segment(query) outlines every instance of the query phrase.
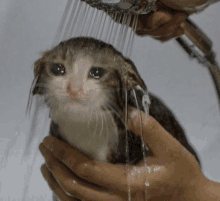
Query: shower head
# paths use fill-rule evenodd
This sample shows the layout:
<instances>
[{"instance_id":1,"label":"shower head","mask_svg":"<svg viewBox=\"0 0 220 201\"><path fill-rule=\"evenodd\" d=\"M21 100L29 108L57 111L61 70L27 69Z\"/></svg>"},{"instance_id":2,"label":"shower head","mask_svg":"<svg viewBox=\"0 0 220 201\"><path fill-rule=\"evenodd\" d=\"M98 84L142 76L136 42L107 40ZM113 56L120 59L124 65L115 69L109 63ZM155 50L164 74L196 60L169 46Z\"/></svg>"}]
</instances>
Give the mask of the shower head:
<instances>
[{"instance_id":1,"label":"shower head","mask_svg":"<svg viewBox=\"0 0 220 201\"><path fill-rule=\"evenodd\" d=\"M115 13L134 14L146 14L150 12L154 7L156 0L81 0L87 3L91 6L96 8L100 10L103 10L109 13Z\"/></svg>"}]
</instances>

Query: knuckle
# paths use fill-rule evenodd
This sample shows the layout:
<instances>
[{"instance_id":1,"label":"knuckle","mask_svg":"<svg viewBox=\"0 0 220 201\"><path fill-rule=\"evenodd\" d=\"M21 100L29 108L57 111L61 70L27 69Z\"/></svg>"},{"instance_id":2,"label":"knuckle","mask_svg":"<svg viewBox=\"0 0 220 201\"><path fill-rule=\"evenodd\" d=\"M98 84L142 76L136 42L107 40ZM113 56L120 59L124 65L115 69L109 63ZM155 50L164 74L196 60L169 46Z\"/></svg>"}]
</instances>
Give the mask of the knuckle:
<instances>
[{"instance_id":1,"label":"knuckle","mask_svg":"<svg viewBox=\"0 0 220 201\"><path fill-rule=\"evenodd\" d=\"M78 165L78 167L76 169L76 174L80 177L86 179L88 176L89 169L89 165L86 163L85 163Z\"/></svg>"},{"instance_id":2,"label":"knuckle","mask_svg":"<svg viewBox=\"0 0 220 201\"><path fill-rule=\"evenodd\" d=\"M67 152L68 153L65 149L62 148L61 147L58 151L54 152L55 156L59 159L62 160L66 160L67 156Z\"/></svg>"},{"instance_id":3,"label":"knuckle","mask_svg":"<svg viewBox=\"0 0 220 201\"><path fill-rule=\"evenodd\" d=\"M51 171L53 171L54 167L52 164L51 160L47 160L46 163L47 168Z\"/></svg>"}]
</instances>

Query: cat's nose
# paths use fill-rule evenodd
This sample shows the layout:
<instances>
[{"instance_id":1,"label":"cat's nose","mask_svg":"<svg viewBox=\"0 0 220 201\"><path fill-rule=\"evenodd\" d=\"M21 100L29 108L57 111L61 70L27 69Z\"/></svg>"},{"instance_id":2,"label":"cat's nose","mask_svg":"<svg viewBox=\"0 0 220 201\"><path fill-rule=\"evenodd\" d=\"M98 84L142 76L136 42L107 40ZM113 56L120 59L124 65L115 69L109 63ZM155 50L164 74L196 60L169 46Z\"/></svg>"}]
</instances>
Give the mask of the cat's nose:
<instances>
[{"instance_id":1,"label":"cat's nose","mask_svg":"<svg viewBox=\"0 0 220 201\"><path fill-rule=\"evenodd\" d=\"M67 93L68 93L70 98L74 101L78 100L80 99L80 95L84 94L83 93L83 89L82 86L79 86L75 85L73 81L70 81L70 82L67 87Z\"/></svg>"}]
</instances>

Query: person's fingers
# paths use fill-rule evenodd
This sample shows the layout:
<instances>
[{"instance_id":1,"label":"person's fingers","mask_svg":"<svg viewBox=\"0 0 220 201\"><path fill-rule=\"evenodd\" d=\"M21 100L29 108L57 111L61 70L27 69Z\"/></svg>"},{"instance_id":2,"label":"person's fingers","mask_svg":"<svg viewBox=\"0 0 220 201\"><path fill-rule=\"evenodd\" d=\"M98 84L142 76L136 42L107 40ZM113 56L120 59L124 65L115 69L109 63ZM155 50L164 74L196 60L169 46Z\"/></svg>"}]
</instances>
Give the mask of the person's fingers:
<instances>
[{"instance_id":1,"label":"person's fingers","mask_svg":"<svg viewBox=\"0 0 220 201\"><path fill-rule=\"evenodd\" d=\"M66 165L69 169L80 177L85 179L91 182L95 182L97 185L104 186L112 186L116 185L115 189L116 187L117 189L117 178L121 178L121 180L123 184L119 184L127 188L126 177L126 172L124 167L122 166L116 166L112 164L108 164L99 162L97 161L91 160L86 156L66 143L54 137L50 136L44 139L43 143L53 154L58 159ZM100 172L97 172L98 177L94 180L93 176L96 177L96 173L90 172L90 167L94 168L92 169L100 170ZM105 184L106 180L106 175L105 173L108 173L107 176L109 179L107 182L110 182ZM103 174L101 174L101 169L102 171ZM114 183L116 180L116 184Z\"/></svg>"},{"instance_id":2,"label":"person's fingers","mask_svg":"<svg viewBox=\"0 0 220 201\"><path fill-rule=\"evenodd\" d=\"M159 158L170 158L171 155L178 155L179 152L183 149L179 142L166 131L153 117L145 115L144 113L136 109L133 109L130 120L129 121L129 129L138 135L142 135L142 136L145 141L145 142L152 152L155 157Z\"/></svg>"},{"instance_id":3,"label":"person's fingers","mask_svg":"<svg viewBox=\"0 0 220 201\"><path fill-rule=\"evenodd\" d=\"M144 191L146 187L146 181L151 184L153 180L154 181L160 180L161 177L162 179L166 171L163 165L160 165L160 162L157 161L157 159L148 159L139 166L135 166L129 167L112 164L106 163L98 163L96 164L87 162L86 164L81 164L78 168L77 175L85 179L98 185L103 186L109 189L117 194L118 190L121 194L121 192L127 193L129 188L131 193L134 193L138 191ZM151 164L148 166L148 160L151 160Z\"/></svg>"},{"instance_id":4,"label":"person's fingers","mask_svg":"<svg viewBox=\"0 0 220 201\"><path fill-rule=\"evenodd\" d=\"M47 136L43 141L44 144L56 157L57 158L65 164L68 168L72 170L72 169L75 165L76 162L78 164L90 160L89 157L85 156L84 154L67 143L52 136Z\"/></svg>"},{"instance_id":5,"label":"person's fingers","mask_svg":"<svg viewBox=\"0 0 220 201\"><path fill-rule=\"evenodd\" d=\"M89 200L103 201L104 200L119 200L121 199L117 196L108 193L106 188L101 187L94 184L92 184L85 180L80 179L78 176L73 173L64 165L54 157L52 153L42 144L41 143L40 148L41 153L45 156L46 164L48 168L64 192L69 196L80 199Z\"/></svg>"},{"instance_id":6,"label":"person's fingers","mask_svg":"<svg viewBox=\"0 0 220 201\"><path fill-rule=\"evenodd\" d=\"M56 195L60 200L65 201L63 200L68 201L76 201L79 199L72 198L65 194L59 185L56 181L53 176L48 169L45 164L41 166L41 171L50 188Z\"/></svg>"},{"instance_id":7,"label":"person's fingers","mask_svg":"<svg viewBox=\"0 0 220 201\"><path fill-rule=\"evenodd\" d=\"M96 161L90 160L85 156L75 149L71 147L64 142L53 137L46 137L44 140L44 145L62 162L73 172L79 177L87 180L96 184L100 186L108 187L110 186L117 189L119 187L123 189L127 189L126 172L125 167L121 166L116 166L112 164L103 163ZM50 152L45 151L45 153L41 153L45 156L45 160L49 159L54 156L51 156ZM118 183L118 179L120 179L120 184ZM42 144L39 149L42 149Z\"/></svg>"},{"instance_id":8,"label":"person's fingers","mask_svg":"<svg viewBox=\"0 0 220 201\"><path fill-rule=\"evenodd\" d=\"M187 17L187 14L183 13L178 13L174 15L173 15L171 20L170 20L166 23L162 23L162 26L160 26L156 28L151 31L143 27L143 30L137 30L137 34L144 35L148 35L159 38L162 37L166 37L173 34L176 31L174 30L180 29L180 23L184 21ZM165 21L160 21L162 22L157 22L160 23Z\"/></svg>"},{"instance_id":9,"label":"person's fingers","mask_svg":"<svg viewBox=\"0 0 220 201\"><path fill-rule=\"evenodd\" d=\"M170 12L164 11L163 10L161 11L153 12L153 13L145 15L142 15L138 16L137 29L137 33L138 31L147 32L152 31L163 25L168 22L172 19L172 14L168 13Z\"/></svg>"},{"instance_id":10,"label":"person's fingers","mask_svg":"<svg viewBox=\"0 0 220 201\"><path fill-rule=\"evenodd\" d=\"M184 34L184 30L182 28L178 27L172 34L168 34L167 36L162 36L156 37L152 36L153 38L162 42L164 42L174 38L176 38Z\"/></svg>"},{"instance_id":11,"label":"person's fingers","mask_svg":"<svg viewBox=\"0 0 220 201\"><path fill-rule=\"evenodd\" d=\"M181 22L185 21L186 17L187 19L187 14L183 13L176 13L178 14L173 15L172 19L168 22L163 25L152 31L150 31L149 30L148 35L159 36L165 36L170 33L174 32L175 29L179 27Z\"/></svg>"},{"instance_id":12,"label":"person's fingers","mask_svg":"<svg viewBox=\"0 0 220 201\"><path fill-rule=\"evenodd\" d=\"M49 136L44 139L43 144L62 162L73 172L79 177L103 187L111 187L116 189L120 187L120 189L127 190L127 180L126 167L121 166L117 166L113 164L103 163L96 161L90 160L84 155L66 143L54 137ZM50 153L45 151L44 155L48 160L52 157ZM120 185L118 181L118 180L120 180Z\"/></svg>"},{"instance_id":13,"label":"person's fingers","mask_svg":"<svg viewBox=\"0 0 220 201\"><path fill-rule=\"evenodd\" d=\"M110 188L114 190L120 189L122 191L127 192L128 178L128 173L132 172L135 169L128 168L128 167L111 164L98 162L98 161L91 160L87 157L66 143L54 137L46 137L44 140L44 145L62 162L74 173L79 177L84 179L88 181L104 187ZM138 182L135 181L131 183L132 189L137 189L137 186L143 186L146 180L143 176L139 178ZM50 152L44 153L45 159L49 161L49 159L53 157ZM154 163L153 158L150 163L146 162L147 165L157 164L159 163ZM149 168L147 168L143 175L148 173ZM154 171L151 171L152 176Z\"/></svg>"},{"instance_id":14,"label":"person's fingers","mask_svg":"<svg viewBox=\"0 0 220 201\"><path fill-rule=\"evenodd\" d=\"M92 163L88 162L80 165L77 170L77 175L87 180L95 183L98 185L115 190L121 189L120 190L120 191L127 192L128 185L127 180L127 172L129 172L129 168L124 166L117 165L108 163L102 163L96 162L98 163Z\"/></svg>"}]
</instances>

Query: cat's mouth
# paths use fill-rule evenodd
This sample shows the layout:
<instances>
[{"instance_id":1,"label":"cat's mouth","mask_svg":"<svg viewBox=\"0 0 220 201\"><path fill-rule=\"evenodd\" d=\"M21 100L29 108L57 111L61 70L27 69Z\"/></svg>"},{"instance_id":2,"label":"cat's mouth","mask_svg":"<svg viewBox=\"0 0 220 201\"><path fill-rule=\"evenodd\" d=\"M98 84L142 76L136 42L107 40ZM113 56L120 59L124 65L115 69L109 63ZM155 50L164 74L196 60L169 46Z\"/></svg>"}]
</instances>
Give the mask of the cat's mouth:
<instances>
[{"instance_id":1,"label":"cat's mouth","mask_svg":"<svg viewBox=\"0 0 220 201\"><path fill-rule=\"evenodd\" d=\"M78 88L77 90L73 90L70 86L70 84L67 88L67 95L69 96L70 100L74 102L75 103L79 103L84 104L88 103L89 99L90 99L87 94L86 95L82 88Z\"/></svg>"},{"instance_id":2,"label":"cat's mouth","mask_svg":"<svg viewBox=\"0 0 220 201\"><path fill-rule=\"evenodd\" d=\"M78 94L79 95L69 95L69 98L68 105L70 105L74 107L84 107L82 108L87 107L92 107L94 106L94 102L90 100L91 99L87 96Z\"/></svg>"}]
</instances>

